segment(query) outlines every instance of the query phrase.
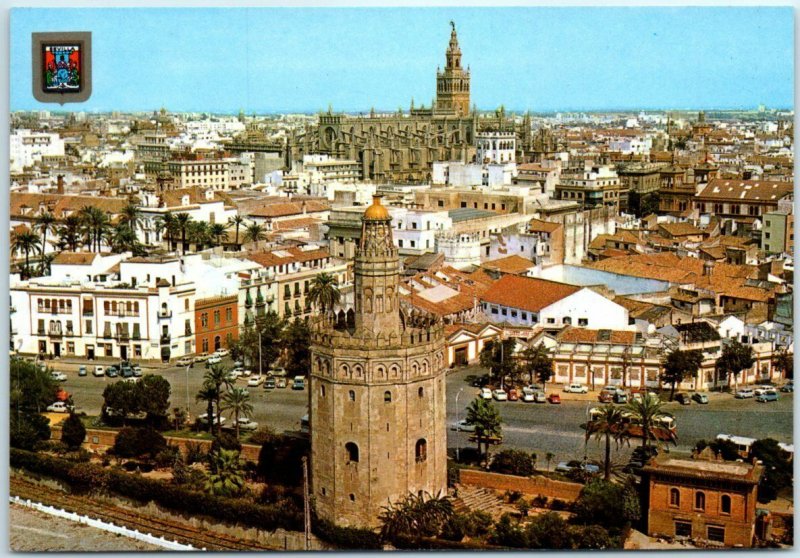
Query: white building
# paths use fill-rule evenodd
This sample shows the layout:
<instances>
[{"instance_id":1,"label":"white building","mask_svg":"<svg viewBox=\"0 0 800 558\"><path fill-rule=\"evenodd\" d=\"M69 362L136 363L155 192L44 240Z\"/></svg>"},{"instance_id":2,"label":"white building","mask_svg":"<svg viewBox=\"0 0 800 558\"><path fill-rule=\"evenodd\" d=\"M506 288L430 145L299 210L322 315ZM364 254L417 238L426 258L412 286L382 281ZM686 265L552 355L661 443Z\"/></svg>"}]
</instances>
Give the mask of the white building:
<instances>
[{"instance_id":1,"label":"white building","mask_svg":"<svg viewBox=\"0 0 800 558\"><path fill-rule=\"evenodd\" d=\"M516 144L516 136L515 132L508 132L493 131L489 132L481 132L476 135L476 162L480 164L498 163L501 164L515 162Z\"/></svg>"},{"instance_id":2,"label":"white building","mask_svg":"<svg viewBox=\"0 0 800 558\"><path fill-rule=\"evenodd\" d=\"M17 129L10 135L10 172L20 172L26 167L32 167L36 162L40 162L44 156L65 156L64 141L57 133L34 132L26 129Z\"/></svg>"}]
</instances>

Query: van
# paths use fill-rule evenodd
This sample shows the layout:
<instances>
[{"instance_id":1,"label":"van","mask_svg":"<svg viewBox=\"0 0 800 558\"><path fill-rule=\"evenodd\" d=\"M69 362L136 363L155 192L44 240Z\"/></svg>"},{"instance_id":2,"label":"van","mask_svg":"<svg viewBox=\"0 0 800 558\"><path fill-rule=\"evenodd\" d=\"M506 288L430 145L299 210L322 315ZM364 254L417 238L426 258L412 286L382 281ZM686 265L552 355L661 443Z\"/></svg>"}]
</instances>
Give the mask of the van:
<instances>
[{"instance_id":1,"label":"van","mask_svg":"<svg viewBox=\"0 0 800 558\"><path fill-rule=\"evenodd\" d=\"M295 376L293 381L292 388L294 390L303 390L305 387L305 377L303 376Z\"/></svg>"}]
</instances>

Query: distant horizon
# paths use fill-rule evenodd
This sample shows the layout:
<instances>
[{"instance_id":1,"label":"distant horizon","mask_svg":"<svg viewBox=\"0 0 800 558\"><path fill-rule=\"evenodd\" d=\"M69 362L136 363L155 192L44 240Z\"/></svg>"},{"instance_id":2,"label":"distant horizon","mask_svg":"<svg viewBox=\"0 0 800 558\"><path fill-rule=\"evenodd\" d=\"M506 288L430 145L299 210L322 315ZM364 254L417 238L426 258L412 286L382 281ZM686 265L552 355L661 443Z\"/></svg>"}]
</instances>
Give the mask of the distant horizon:
<instances>
[{"instance_id":1,"label":"distant horizon","mask_svg":"<svg viewBox=\"0 0 800 558\"><path fill-rule=\"evenodd\" d=\"M461 63L471 69L471 101L489 112L504 104L511 113L603 112L719 110L752 110L761 105L794 108L794 36L792 7L708 7L326 8L12 8L10 54L11 110L43 110L75 112L148 112L162 106L177 112L218 113L315 114L332 105L335 112L368 113L372 106L384 106L379 112L407 111L413 98L416 106L429 106L435 94L436 68L444 65L451 20L455 22L463 55ZM93 95L86 104L58 106L35 102L31 92L30 32L57 31L92 31Z\"/></svg>"}]
</instances>

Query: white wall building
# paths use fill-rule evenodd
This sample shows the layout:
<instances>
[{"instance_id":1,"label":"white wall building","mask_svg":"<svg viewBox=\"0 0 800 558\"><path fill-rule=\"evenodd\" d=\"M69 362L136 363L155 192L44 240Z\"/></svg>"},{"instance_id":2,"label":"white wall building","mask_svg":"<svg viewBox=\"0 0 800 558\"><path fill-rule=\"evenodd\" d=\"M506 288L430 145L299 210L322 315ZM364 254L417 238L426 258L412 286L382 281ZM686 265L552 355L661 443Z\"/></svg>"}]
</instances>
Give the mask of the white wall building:
<instances>
[{"instance_id":1,"label":"white wall building","mask_svg":"<svg viewBox=\"0 0 800 558\"><path fill-rule=\"evenodd\" d=\"M32 167L36 162L40 162L44 156L64 156L64 140L56 133L35 132L27 129L18 129L11 134L9 146L10 150L10 172L17 172L22 171L24 167Z\"/></svg>"}]
</instances>

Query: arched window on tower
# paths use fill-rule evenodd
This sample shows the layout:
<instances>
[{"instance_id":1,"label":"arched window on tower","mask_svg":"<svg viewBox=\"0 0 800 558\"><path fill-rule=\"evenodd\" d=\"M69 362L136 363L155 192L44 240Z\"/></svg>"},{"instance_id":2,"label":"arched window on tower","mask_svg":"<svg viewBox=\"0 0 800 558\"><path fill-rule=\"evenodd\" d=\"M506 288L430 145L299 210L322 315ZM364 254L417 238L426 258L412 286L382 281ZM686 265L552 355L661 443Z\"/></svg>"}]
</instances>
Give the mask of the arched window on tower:
<instances>
[{"instance_id":1,"label":"arched window on tower","mask_svg":"<svg viewBox=\"0 0 800 558\"><path fill-rule=\"evenodd\" d=\"M359 463L359 450L357 445L353 442L349 442L345 444L345 448L347 456L347 463Z\"/></svg>"},{"instance_id":2,"label":"arched window on tower","mask_svg":"<svg viewBox=\"0 0 800 558\"><path fill-rule=\"evenodd\" d=\"M705 496L704 492L698 491L695 495L695 509L700 510L705 510Z\"/></svg>"},{"instance_id":3,"label":"arched window on tower","mask_svg":"<svg viewBox=\"0 0 800 558\"><path fill-rule=\"evenodd\" d=\"M721 495L721 513L726 514L731 514L731 497L728 495Z\"/></svg>"},{"instance_id":4,"label":"arched window on tower","mask_svg":"<svg viewBox=\"0 0 800 558\"><path fill-rule=\"evenodd\" d=\"M391 402L392 400L392 395L391 391L385 391L384 396L384 402Z\"/></svg>"},{"instance_id":5,"label":"arched window on tower","mask_svg":"<svg viewBox=\"0 0 800 558\"><path fill-rule=\"evenodd\" d=\"M427 458L427 443L425 439L420 439L416 442L415 449L415 458L417 463L424 462Z\"/></svg>"},{"instance_id":6,"label":"arched window on tower","mask_svg":"<svg viewBox=\"0 0 800 558\"><path fill-rule=\"evenodd\" d=\"M679 507L680 505L680 493L679 489L675 488L671 488L669 493L670 501L669 500L670 506Z\"/></svg>"}]
</instances>

